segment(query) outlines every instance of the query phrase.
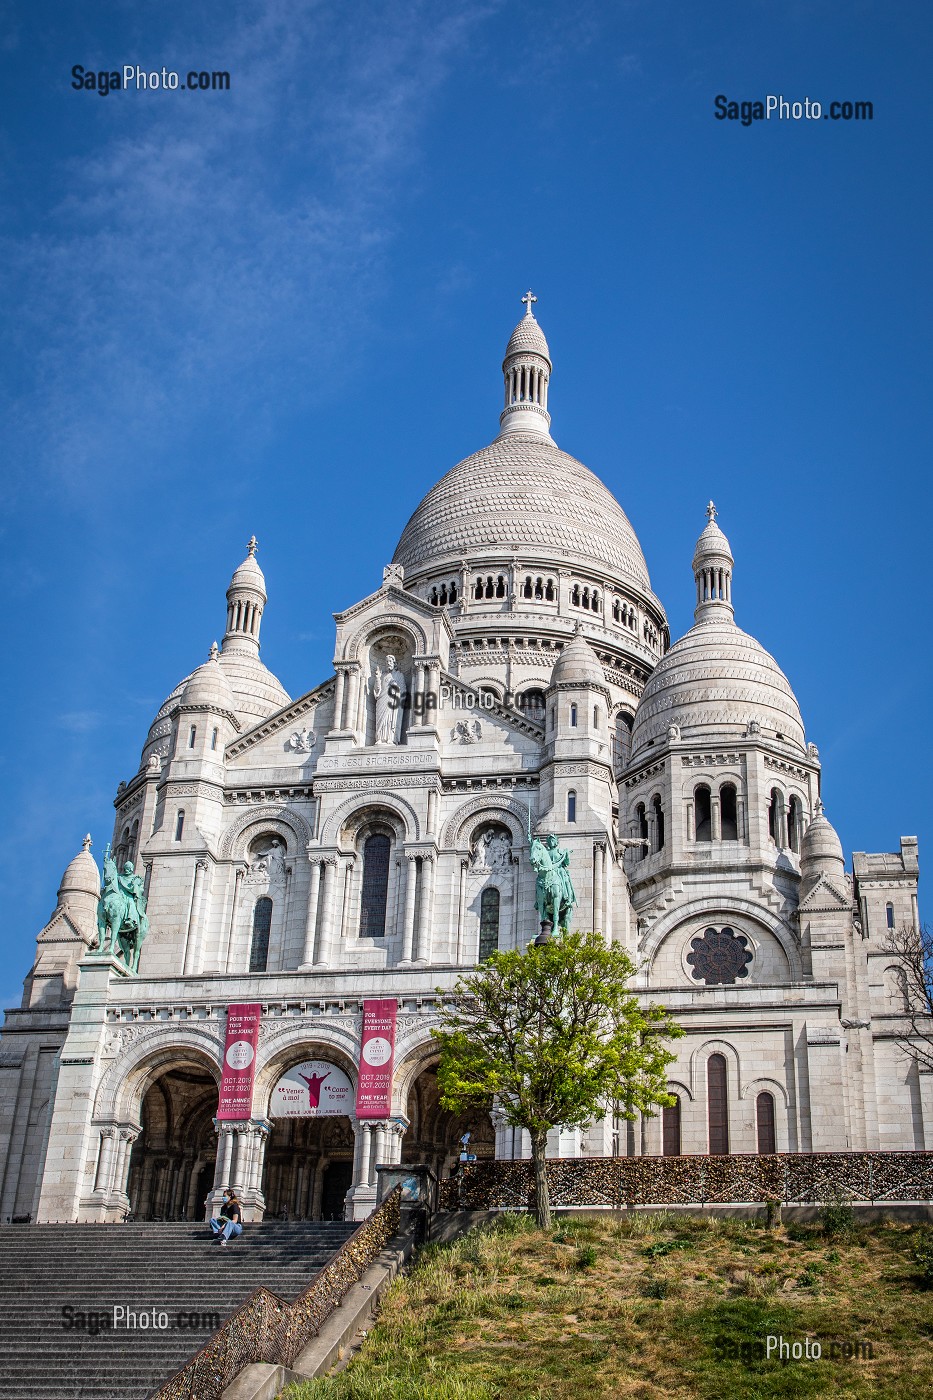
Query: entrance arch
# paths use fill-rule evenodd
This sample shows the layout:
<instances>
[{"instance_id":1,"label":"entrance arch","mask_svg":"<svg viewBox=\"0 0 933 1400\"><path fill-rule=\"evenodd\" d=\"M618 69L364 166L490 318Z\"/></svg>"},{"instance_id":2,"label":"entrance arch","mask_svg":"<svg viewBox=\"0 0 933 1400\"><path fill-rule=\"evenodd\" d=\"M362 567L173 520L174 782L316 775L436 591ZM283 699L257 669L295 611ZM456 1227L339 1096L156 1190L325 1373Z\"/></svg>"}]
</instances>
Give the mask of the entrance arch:
<instances>
[{"instance_id":1,"label":"entrance arch","mask_svg":"<svg viewBox=\"0 0 933 1400\"><path fill-rule=\"evenodd\" d=\"M213 1181L217 1147L214 1124L218 1103L218 1089L214 1075L195 1063L165 1069L145 1090L140 1109L141 1131L131 1151L127 1189L131 1213L139 1220L183 1220L204 1219L206 1199Z\"/></svg>"},{"instance_id":2,"label":"entrance arch","mask_svg":"<svg viewBox=\"0 0 933 1400\"><path fill-rule=\"evenodd\" d=\"M323 1041L294 1043L282 1048L266 1062L257 1078L256 1105L261 1105L269 1133L263 1165L262 1188L266 1215L274 1218L315 1220L344 1219L347 1195L352 1186L356 1143L354 1062L342 1049ZM281 1085L289 1085L284 1095Z\"/></svg>"},{"instance_id":3,"label":"entrance arch","mask_svg":"<svg viewBox=\"0 0 933 1400\"><path fill-rule=\"evenodd\" d=\"M466 1150L482 1161L495 1158L495 1131L489 1111L485 1109L468 1109L456 1115L441 1107L436 1062L423 1068L409 1087L406 1115L410 1123L402 1143L402 1162L427 1162L441 1180L448 1177L462 1150L461 1139L469 1131L471 1138Z\"/></svg>"}]
</instances>

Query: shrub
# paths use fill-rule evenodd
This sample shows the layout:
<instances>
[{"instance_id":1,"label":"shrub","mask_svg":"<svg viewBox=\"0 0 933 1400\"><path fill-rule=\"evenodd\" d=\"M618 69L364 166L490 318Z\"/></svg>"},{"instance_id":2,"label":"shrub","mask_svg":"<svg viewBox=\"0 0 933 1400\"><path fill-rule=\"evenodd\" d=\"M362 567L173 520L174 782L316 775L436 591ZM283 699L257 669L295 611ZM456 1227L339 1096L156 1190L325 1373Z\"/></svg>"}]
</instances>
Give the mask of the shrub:
<instances>
[{"instance_id":1,"label":"shrub","mask_svg":"<svg viewBox=\"0 0 933 1400\"><path fill-rule=\"evenodd\" d=\"M855 1220L854 1212L850 1203L842 1199L838 1199L825 1205L820 1213L821 1226L824 1233L831 1236L848 1234L852 1230Z\"/></svg>"},{"instance_id":2,"label":"shrub","mask_svg":"<svg viewBox=\"0 0 933 1400\"><path fill-rule=\"evenodd\" d=\"M597 1262L598 1256L598 1249L592 1244L584 1244L579 1247L576 1254L576 1264L579 1269L586 1269L591 1267Z\"/></svg>"},{"instance_id":3,"label":"shrub","mask_svg":"<svg viewBox=\"0 0 933 1400\"><path fill-rule=\"evenodd\" d=\"M919 1266L921 1276L924 1286L933 1288L933 1229L927 1228L918 1232L914 1242L913 1253L914 1262Z\"/></svg>"}]
</instances>

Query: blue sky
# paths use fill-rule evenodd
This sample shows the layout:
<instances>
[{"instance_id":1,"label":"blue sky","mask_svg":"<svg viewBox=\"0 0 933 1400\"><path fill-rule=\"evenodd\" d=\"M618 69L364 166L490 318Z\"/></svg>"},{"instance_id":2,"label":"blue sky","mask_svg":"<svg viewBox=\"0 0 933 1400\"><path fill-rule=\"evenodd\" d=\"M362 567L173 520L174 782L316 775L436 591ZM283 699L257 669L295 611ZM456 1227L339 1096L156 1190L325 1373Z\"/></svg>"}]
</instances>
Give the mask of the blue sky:
<instances>
[{"instance_id":1,"label":"blue sky","mask_svg":"<svg viewBox=\"0 0 933 1400\"><path fill-rule=\"evenodd\" d=\"M692 622L691 553L711 495L734 550L737 621L774 653L793 684L824 764L824 801L847 849L894 850L903 832L929 839L930 671L931 74L933 19L925 3L603 3L439 6L425 3L69 4L17 0L0 27L0 294L4 323L0 392L4 500L0 555L8 664L0 771L5 829L0 847L0 996L14 1004L63 870L89 828L98 854L110 835L116 782L133 774L152 714L223 630L225 585L255 531L271 597L263 623L263 658L295 696L330 674L332 614L375 589L408 515L435 479L497 432L501 355L529 284L555 360L550 402L555 439L604 478L631 517L676 637ZM71 67L229 69L230 93L74 92ZM732 99L871 100L874 121L716 121L718 93Z\"/></svg>"}]
</instances>

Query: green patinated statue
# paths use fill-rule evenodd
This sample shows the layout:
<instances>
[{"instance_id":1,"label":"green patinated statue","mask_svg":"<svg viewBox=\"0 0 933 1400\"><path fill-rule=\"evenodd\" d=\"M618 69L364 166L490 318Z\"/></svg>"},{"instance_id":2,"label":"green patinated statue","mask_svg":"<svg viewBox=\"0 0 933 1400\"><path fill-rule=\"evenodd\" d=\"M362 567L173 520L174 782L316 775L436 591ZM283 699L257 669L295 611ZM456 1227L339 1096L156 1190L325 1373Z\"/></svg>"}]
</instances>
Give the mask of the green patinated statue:
<instances>
[{"instance_id":1,"label":"green patinated statue","mask_svg":"<svg viewBox=\"0 0 933 1400\"><path fill-rule=\"evenodd\" d=\"M99 944L93 951L94 956L113 956L122 961L131 973L137 973L142 943L149 929L143 878L135 872L133 864L127 860L120 874L108 843L104 856L103 866L104 878L97 913Z\"/></svg>"},{"instance_id":2,"label":"green patinated statue","mask_svg":"<svg viewBox=\"0 0 933 1400\"><path fill-rule=\"evenodd\" d=\"M577 902L577 898L569 873L569 852L560 847L557 834L549 833L543 841L531 833L531 815L529 807L528 826L531 864L536 873L536 888L535 907L540 915L542 926L542 938L546 938L552 929L562 929L566 931L571 913Z\"/></svg>"}]
</instances>

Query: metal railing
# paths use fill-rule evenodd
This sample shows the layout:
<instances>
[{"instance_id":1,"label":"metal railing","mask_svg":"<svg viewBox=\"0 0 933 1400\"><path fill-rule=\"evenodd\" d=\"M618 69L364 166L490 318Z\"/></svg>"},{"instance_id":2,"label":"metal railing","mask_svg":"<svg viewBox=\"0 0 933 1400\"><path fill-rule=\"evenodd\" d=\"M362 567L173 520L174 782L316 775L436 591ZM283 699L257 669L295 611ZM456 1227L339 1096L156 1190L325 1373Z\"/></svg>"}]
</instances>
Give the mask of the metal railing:
<instances>
[{"instance_id":1,"label":"metal railing","mask_svg":"<svg viewBox=\"0 0 933 1400\"><path fill-rule=\"evenodd\" d=\"M548 1160L547 1171L552 1207L620 1208L643 1205L782 1203L816 1204L845 1199L858 1203L933 1201L933 1151L905 1152L787 1153L770 1155L658 1156ZM515 1161L487 1161L464 1167L457 1177L440 1184L441 1210L533 1209L534 1187L531 1161Z\"/></svg>"}]
</instances>

